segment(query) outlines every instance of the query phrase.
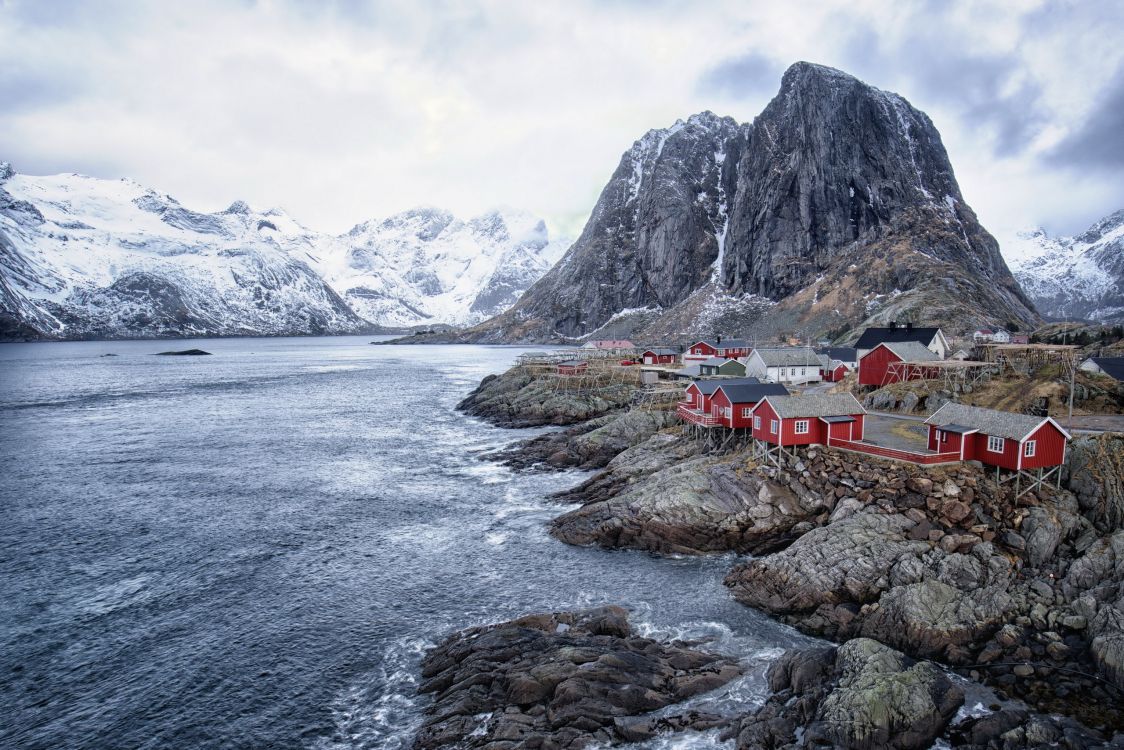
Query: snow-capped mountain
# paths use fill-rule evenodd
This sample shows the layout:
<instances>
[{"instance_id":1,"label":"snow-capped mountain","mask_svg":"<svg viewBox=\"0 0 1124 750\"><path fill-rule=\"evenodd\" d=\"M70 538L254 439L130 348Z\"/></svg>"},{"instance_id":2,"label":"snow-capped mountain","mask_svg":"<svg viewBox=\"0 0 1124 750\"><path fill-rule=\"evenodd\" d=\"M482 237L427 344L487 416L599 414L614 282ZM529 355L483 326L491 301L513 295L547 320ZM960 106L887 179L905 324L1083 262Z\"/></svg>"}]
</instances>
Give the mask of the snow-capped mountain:
<instances>
[{"instance_id":1,"label":"snow-capped mountain","mask_svg":"<svg viewBox=\"0 0 1124 750\"><path fill-rule=\"evenodd\" d=\"M1105 322L1124 322L1124 209L1102 219L1080 235L1069 237L1051 237L1042 229L1020 233L1004 241L1002 248L1005 259L1024 290L1035 304L1041 314L1049 318L1076 318Z\"/></svg>"},{"instance_id":2,"label":"snow-capped mountain","mask_svg":"<svg viewBox=\"0 0 1124 750\"><path fill-rule=\"evenodd\" d=\"M544 222L524 213L505 209L462 222L446 212L423 209L360 225L341 237L309 230L280 210L256 211L239 201L219 213L197 213L173 198L128 180L106 180L71 174L40 177L15 174L8 164L0 164L0 338L91 338L226 335L283 335L366 332L377 327L472 323L502 311L547 270L564 249L564 243L550 240Z\"/></svg>"}]
</instances>

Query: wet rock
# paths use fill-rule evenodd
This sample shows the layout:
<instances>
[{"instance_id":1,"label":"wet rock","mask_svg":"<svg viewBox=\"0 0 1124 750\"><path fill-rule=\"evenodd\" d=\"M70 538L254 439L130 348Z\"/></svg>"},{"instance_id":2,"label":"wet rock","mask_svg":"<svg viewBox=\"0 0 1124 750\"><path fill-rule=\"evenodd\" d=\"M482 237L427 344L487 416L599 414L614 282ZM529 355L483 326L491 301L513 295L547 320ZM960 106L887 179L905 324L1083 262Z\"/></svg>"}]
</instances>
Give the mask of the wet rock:
<instances>
[{"instance_id":1,"label":"wet rock","mask_svg":"<svg viewBox=\"0 0 1124 750\"><path fill-rule=\"evenodd\" d=\"M157 353L157 356L211 356L211 353L200 349L194 349L167 351Z\"/></svg>"},{"instance_id":2,"label":"wet rock","mask_svg":"<svg viewBox=\"0 0 1124 750\"><path fill-rule=\"evenodd\" d=\"M645 728L627 720L666 707L721 686L741 673L735 661L677 644L668 644L637 636L630 627L626 611L616 606L583 611L533 615L496 625L472 628L452 635L425 656L419 692L435 696L412 746L416 749L536 747L573 748L627 741L647 732L715 727L716 716L697 709Z\"/></svg>"},{"instance_id":3,"label":"wet rock","mask_svg":"<svg viewBox=\"0 0 1124 750\"><path fill-rule=\"evenodd\" d=\"M582 393L555 388L550 382L533 376L517 366L500 375L489 375L482 380L479 386L458 404L458 409L503 427L528 427L548 425L574 425L629 406L633 393L633 387L626 384L599 389L596 393Z\"/></svg>"},{"instance_id":4,"label":"wet rock","mask_svg":"<svg viewBox=\"0 0 1124 750\"><path fill-rule=\"evenodd\" d=\"M940 735L963 702L963 692L930 662L916 662L876 641L862 638L849 641L833 653L830 648L788 652L769 669L768 680L773 694L763 708L743 720L730 735L736 737L738 750L796 746L829 746L843 748L928 748Z\"/></svg>"}]
</instances>

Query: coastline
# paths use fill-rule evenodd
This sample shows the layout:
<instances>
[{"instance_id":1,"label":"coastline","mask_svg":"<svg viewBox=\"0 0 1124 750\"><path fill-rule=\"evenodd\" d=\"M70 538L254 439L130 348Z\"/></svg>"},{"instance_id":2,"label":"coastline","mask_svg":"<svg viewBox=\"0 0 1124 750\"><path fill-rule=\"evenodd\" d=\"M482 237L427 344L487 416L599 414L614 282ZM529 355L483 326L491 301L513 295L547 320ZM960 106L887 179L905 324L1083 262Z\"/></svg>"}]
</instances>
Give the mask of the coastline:
<instances>
[{"instance_id":1,"label":"coastline","mask_svg":"<svg viewBox=\"0 0 1124 750\"><path fill-rule=\"evenodd\" d=\"M1083 738L1080 746L1100 746L1124 727L1123 617L1114 597L1124 594L1124 533L1119 528L1119 474L1097 481L1087 469L1097 455L1122 453L1124 438L1084 438L1071 455L1069 477L1060 491L1041 489L1019 502L974 466L922 469L817 446L779 467L758 467L743 449L708 456L669 419L640 417L623 399L559 398L513 370L487 378L457 408L503 427L554 425L566 428L524 441L487 458L500 459L517 471L546 471L578 467L602 471L552 498L577 507L554 518L549 532L567 544L677 555L729 553L758 556L736 564L725 581L735 599L809 634L845 644L813 658L830 688L802 698L820 707L783 726L829 734L815 712L835 704L854 680L876 683L918 671L931 694L933 670L991 691L1000 701L988 715L954 719L956 698L940 683L947 700L935 702L918 721L929 727L916 742L955 737L961 745L980 746L1003 733L1012 747L1033 746L1034 734L1008 737L1014 725L1039 726L1044 733ZM802 693L787 675L794 661L812 659L807 652L789 652L769 670L771 696L760 709L723 718L727 739L737 738L739 748L760 746L762 726L772 726L769 743L784 743L779 696ZM875 678L847 666L852 647L896 665ZM588 451L589 436L613 434ZM865 736L893 729L880 726L861 729ZM657 731L680 731L690 725L671 723Z\"/></svg>"}]
</instances>

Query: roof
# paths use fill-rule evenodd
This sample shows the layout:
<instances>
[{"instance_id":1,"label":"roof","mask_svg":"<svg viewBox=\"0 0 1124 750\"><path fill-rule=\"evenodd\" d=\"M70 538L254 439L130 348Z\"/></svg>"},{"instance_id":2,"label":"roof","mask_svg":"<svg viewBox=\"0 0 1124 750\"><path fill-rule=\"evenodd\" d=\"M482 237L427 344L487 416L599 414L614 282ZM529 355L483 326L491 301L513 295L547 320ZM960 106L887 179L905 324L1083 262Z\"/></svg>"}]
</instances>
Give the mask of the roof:
<instances>
[{"instance_id":1,"label":"roof","mask_svg":"<svg viewBox=\"0 0 1124 750\"><path fill-rule=\"evenodd\" d=\"M838 416L828 416L819 418L823 421L830 424L854 422L855 420L854 416L848 415L840 415Z\"/></svg>"},{"instance_id":2,"label":"roof","mask_svg":"<svg viewBox=\"0 0 1124 750\"><path fill-rule=\"evenodd\" d=\"M809 347L784 347L782 348L758 348L753 351L759 355L766 366L774 367L811 366L819 367L822 363L818 355Z\"/></svg>"},{"instance_id":3,"label":"roof","mask_svg":"<svg viewBox=\"0 0 1124 750\"><path fill-rule=\"evenodd\" d=\"M587 366L588 363L585 360L573 359L559 362L557 366L567 366L571 367L578 366Z\"/></svg>"},{"instance_id":4,"label":"roof","mask_svg":"<svg viewBox=\"0 0 1124 750\"><path fill-rule=\"evenodd\" d=\"M838 360L844 362L848 362L857 361L857 350L853 347L825 347L816 349L816 353L827 355L833 360Z\"/></svg>"},{"instance_id":5,"label":"roof","mask_svg":"<svg viewBox=\"0 0 1124 750\"><path fill-rule=\"evenodd\" d=\"M1068 438L1069 434L1052 419L994 410L950 402L944 405L925 421L930 424L953 431L952 427L973 429L988 435L1010 438L1019 441L1023 440L1046 422L1051 422Z\"/></svg>"},{"instance_id":6,"label":"roof","mask_svg":"<svg viewBox=\"0 0 1124 750\"><path fill-rule=\"evenodd\" d=\"M927 347L941 330L936 327L917 327L897 326L893 328L885 327L872 327L865 330L856 343L856 348L868 350L875 348L879 343L915 341Z\"/></svg>"},{"instance_id":7,"label":"roof","mask_svg":"<svg viewBox=\"0 0 1124 750\"><path fill-rule=\"evenodd\" d=\"M650 348L645 350L644 353L646 354L650 352L657 355L676 355L679 353L677 349L671 348L659 347L661 348Z\"/></svg>"},{"instance_id":8,"label":"roof","mask_svg":"<svg viewBox=\"0 0 1124 750\"><path fill-rule=\"evenodd\" d=\"M946 432L961 434L964 434L977 431L975 428L964 425L952 424L945 425L940 425L940 429Z\"/></svg>"},{"instance_id":9,"label":"roof","mask_svg":"<svg viewBox=\"0 0 1124 750\"><path fill-rule=\"evenodd\" d=\"M939 361L940 357L925 346L915 341L906 341L904 342L884 342L878 346L883 346L897 356L904 362L916 362Z\"/></svg>"},{"instance_id":10,"label":"roof","mask_svg":"<svg viewBox=\"0 0 1124 750\"><path fill-rule=\"evenodd\" d=\"M701 373L700 369L698 364L692 364L673 372L673 375L683 377L698 377Z\"/></svg>"},{"instance_id":11,"label":"roof","mask_svg":"<svg viewBox=\"0 0 1124 750\"><path fill-rule=\"evenodd\" d=\"M725 385L729 386L740 385L760 384L760 380L755 377L745 377L741 378L729 378L713 380L708 380L696 381L691 384L697 387L699 391L705 395L710 395L717 391L719 387Z\"/></svg>"},{"instance_id":12,"label":"roof","mask_svg":"<svg viewBox=\"0 0 1124 750\"><path fill-rule=\"evenodd\" d=\"M775 412L782 418L823 417L865 414L866 411L850 392L841 394L807 394L799 396L768 396L766 399Z\"/></svg>"},{"instance_id":13,"label":"roof","mask_svg":"<svg viewBox=\"0 0 1124 750\"><path fill-rule=\"evenodd\" d=\"M739 384L721 383L720 388L732 404L755 403L767 396L786 396L790 392L780 383L743 383Z\"/></svg>"},{"instance_id":14,"label":"roof","mask_svg":"<svg viewBox=\"0 0 1124 750\"><path fill-rule=\"evenodd\" d=\"M1119 381L1124 381L1124 357L1092 357L1091 360L1106 374Z\"/></svg>"},{"instance_id":15,"label":"roof","mask_svg":"<svg viewBox=\"0 0 1124 750\"><path fill-rule=\"evenodd\" d=\"M748 342L740 339L725 339L720 342L713 340L701 340L695 343L698 344L705 344L713 348L719 349L722 348L750 348Z\"/></svg>"},{"instance_id":16,"label":"roof","mask_svg":"<svg viewBox=\"0 0 1124 750\"><path fill-rule=\"evenodd\" d=\"M702 366L718 367L730 362L732 362L744 366L744 364L735 359L720 357L711 357L699 363Z\"/></svg>"}]
</instances>

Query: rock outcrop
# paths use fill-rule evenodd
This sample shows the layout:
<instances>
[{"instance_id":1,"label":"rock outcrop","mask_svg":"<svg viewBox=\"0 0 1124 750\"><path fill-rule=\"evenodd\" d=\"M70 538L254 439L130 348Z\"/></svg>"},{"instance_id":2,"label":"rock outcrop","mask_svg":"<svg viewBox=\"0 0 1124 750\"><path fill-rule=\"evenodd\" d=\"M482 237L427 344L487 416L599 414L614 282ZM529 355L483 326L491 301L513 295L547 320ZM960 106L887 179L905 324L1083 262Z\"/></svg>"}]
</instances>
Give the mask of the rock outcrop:
<instances>
[{"instance_id":1,"label":"rock outcrop","mask_svg":"<svg viewBox=\"0 0 1124 750\"><path fill-rule=\"evenodd\" d=\"M633 392L632 387L622 384L618 387L599 389L597 393L581 393L555 388L550 382L527 373L517 367L502 374L486 376L477 388L458 404L458 409L474 416L480 417L498 426L519 428L549 425L575 425L626 407L631 403Z\"/></svg>"},{"instance_id":2,"label":"rock outcrop","mask_svg":"<svg viewBox=\"0 0 1124 750\"><path fill-rule=\"evenodd\" d=\"M576 748L641 739L661 729L705 729L725 723L721 717L694 710L652 721L636 718L722 686L742 672L735 661L680 644L660 642L634 634L625 610L615 606L576 612L531 615L497 625L472 628L453 635L431 651L423 662L421 692L434 696L412 746L418 750L445 748Z\"/></svg>"}]
</instances>

